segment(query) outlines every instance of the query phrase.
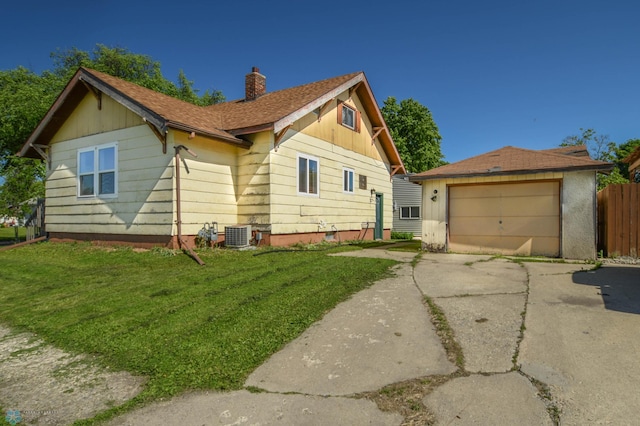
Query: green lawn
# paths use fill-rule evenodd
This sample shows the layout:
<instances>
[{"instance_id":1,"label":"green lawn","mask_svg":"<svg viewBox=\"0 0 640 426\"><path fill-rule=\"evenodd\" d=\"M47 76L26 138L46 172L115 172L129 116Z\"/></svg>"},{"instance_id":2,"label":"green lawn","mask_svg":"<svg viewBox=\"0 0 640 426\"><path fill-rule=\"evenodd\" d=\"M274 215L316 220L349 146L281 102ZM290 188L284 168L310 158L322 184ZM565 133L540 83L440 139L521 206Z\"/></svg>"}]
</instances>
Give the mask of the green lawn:
<instances>
[{"instance_id":1,"label":"green lawn","mask_svg":"<svg viewBox=\"0 0 640 426\"><path fill-rule=\"evenodd\" d=\"M0 242L15 242L15 227L4 227L0 226ZM18 234L20 241L25 241L26 237L26 227L18 227Z\"/></svg>"},{"instance_id":2,"label":"green lawn","mask_svg":"<svg viewBox=\"0 0 640 426\"><path fill-rule=\"evenodd\" d=\"M34 332L47 341L69 351L96 355L103 365L149 377L147 385L134 404L194 389L240 389L248 374L339 302L384 276L395 262L389 260L328 256L329 252L346 249L342 247L320 251L253 251L207 250L198 253L207 265L202 267L185 255L163 250L136 252L130 249L104 249L85 244L40 243L0 253L0 321L18 329Z\"/></svg>"}]
</instances>

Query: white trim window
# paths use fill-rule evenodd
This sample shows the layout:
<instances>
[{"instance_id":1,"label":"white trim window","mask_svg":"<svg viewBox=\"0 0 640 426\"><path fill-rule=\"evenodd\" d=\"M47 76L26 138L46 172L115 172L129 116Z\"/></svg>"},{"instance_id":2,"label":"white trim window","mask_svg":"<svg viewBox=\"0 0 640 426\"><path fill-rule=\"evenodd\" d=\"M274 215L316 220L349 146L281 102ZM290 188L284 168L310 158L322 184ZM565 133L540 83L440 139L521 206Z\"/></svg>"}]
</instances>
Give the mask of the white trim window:
<instances>
[{"instance_id":1,"label":"white trim window","mask_svg":"<svg viewBox=\"0 0 640 426\"><path fill-rule=\"evenodd\" d=\"M319 196L320 168L319 159L303 154L297 154L297 160L298 194L305 195Z\"/></svg>"},{"instance_id":2,"label":"white trim window","mask_svg":"<svg viewBox=\"0 0 640 426\"><path fill-rule=\"evenodd\" d=\"M400 219L413 220L420 219L420 207L418 206L408 206L406 207L400 207Z\"/></svg>"},{"instance_id":3,"label":"white trim window","mask_svg":"<svg viewBox=\"0 0 640 426\"><path fill-rule=\"evenodd\" d=\"M354 192L354 177L355 175L354 170L347 168L343 168L343 192L346 193L353 194Z\"/></svg>"},{"instance_id":4,"label":"white trim window","mask_svg":"<svg viewBox=\"0 0 640 426\"><path fill-rule=\"evenodd\" d=\"M77 154L78 174L78 197L96 197L112 198L117 196L118 190L118 143L113 143L95 146L87 148L79 149Z\"/></svg>"}]
</instances>

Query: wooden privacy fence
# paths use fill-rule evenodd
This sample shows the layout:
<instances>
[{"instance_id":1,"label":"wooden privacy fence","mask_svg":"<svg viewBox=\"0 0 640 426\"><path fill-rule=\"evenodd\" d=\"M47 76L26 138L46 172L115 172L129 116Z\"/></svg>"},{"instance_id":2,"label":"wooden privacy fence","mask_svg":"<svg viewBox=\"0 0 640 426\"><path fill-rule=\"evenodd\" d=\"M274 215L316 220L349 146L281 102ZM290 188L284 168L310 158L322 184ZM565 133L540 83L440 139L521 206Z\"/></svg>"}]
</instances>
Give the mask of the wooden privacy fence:
<instances>
[{"instance_id":1,"label":"wooden privacy fence","mask_svg":"<svg viewBox=\"0 0 640 426\"><path fill-rule=\"evenodd\" d=\"M42 199L38 199L36 203L33 207L32 212L25 222L26 231L26 240L28 241L45 236L46 235L45 224L45 200L43 197Z\"/></svg>"},{"instance_id":2,"label":"wooden privacy fence","mask_svg":"<svg viewBox=\"0 0 640 426\"><path fill-rule=\"evenodd\" d=\"M640 184L636 183L628 184L612 184L597 193L598 215L598 250L602 250L605 256L629 256L638 257L640 247Z\"/></svg>"}]
</instances>

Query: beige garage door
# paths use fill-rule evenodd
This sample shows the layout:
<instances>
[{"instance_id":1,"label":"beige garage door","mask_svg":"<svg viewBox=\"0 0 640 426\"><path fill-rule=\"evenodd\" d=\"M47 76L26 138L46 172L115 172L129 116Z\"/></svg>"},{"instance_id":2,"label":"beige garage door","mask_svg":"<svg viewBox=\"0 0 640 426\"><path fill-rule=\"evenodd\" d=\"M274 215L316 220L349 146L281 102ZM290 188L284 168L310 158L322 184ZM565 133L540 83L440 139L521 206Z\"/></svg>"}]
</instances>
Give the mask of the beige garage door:
<instances>
[{"instance_id":1,"label":"beige garage door","mask_svg":"<svg viewBox=\"0 0 640 426\"><path fill-rule=\"evenodd\" d=\"M449 249L454 252L487 253L556 256L560 256L560 184L556 181L544 182L450 186L449 191Z\"/></svg>"}]
</instances>

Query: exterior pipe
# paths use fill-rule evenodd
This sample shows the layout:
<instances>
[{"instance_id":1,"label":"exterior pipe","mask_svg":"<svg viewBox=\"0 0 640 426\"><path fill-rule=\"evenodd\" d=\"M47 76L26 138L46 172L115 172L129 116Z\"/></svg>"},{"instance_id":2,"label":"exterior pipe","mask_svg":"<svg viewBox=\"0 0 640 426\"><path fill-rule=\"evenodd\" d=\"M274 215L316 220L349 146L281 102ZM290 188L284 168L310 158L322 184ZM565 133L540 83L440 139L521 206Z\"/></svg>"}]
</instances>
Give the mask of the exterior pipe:
<instances>
[{"instance_id":1,"label":"exterior pipe","mask_svg":"<svg viewBox=\"0 0 640 426\"><path fill-rule=\"evenodd\" d=\"M183 145L175 146L175 164L176 186L177 220L176 221L177 225L178 241L180 248L187 250L192 258L202 266L206 265L183 239L182 236L182 231L181 224L182 226L181 211L181 200L180 177L180 163L181 159L180 154L180 150L183 149L193 156L198 157L195 153Z\"/></svg>"}]
</instances>

